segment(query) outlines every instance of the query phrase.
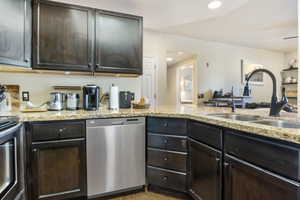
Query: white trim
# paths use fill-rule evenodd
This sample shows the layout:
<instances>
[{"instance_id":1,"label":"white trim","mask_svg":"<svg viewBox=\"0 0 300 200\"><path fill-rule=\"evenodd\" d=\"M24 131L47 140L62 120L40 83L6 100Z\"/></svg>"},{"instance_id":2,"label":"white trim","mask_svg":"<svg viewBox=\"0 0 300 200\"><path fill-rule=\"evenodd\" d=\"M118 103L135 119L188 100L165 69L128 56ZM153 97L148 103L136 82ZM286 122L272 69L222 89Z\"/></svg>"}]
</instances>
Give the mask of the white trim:
<instances>
[{"instance_id":1,"label":"white trim","mask_svg":"<svg viewBox=\"0 0 300 200\"><path fill-rule=\"evenodd\" d=\"M157 72L158 74L157 58L153 56L144 56L143 59L143 64L145 63L145 59L149 59L153 63L154 71L154 89L153 87L154 91L154 104L153 106L157 105L158 99L158 76ZM142 84L141 91L141 95L143 95L143 82Z\"/></svg>"}]
</instances>

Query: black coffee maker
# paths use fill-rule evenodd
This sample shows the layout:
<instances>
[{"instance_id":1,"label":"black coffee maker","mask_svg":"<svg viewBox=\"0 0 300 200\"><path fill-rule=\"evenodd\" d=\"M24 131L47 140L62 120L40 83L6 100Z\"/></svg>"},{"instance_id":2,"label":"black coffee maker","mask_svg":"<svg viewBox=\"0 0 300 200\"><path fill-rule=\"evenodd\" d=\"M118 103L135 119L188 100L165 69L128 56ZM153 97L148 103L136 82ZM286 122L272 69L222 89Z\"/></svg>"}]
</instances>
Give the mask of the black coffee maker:
<instances>
[{"instance_id":1,"label":"black coffee maker","mask_svg":"<svg viewBox=\"0 0 300 200\"><path fill-rule=\"evenodd\" d=\"M94 85L87 85L83 87L83 108L86 110L94 110L92 111L98 110L99 106L100 98L100 88L98 86Z\"/></svg>"}]
</instances>

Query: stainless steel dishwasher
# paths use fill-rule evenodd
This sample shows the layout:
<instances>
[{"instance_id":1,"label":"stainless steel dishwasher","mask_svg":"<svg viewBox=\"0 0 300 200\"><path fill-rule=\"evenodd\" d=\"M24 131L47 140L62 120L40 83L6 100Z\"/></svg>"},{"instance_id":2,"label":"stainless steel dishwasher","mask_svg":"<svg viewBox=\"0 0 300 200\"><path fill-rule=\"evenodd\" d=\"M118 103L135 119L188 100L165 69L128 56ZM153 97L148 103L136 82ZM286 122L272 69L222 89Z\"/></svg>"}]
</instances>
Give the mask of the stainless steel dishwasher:
<instances>
[{"instance_id":1,"label":"stainless steel dishwasher","mask_svg":"<svg viewBox=\"0 0 300 200\"><path fill-rule=\"evenodd\" d=\"M87 170L88 192L88 197L91 198L104 196L141 188L145 185L145 145L146 141L145 134L145 118L141 117L137 118L125 118L105 119L87 120Z\"/></svg>"}]
</instances>

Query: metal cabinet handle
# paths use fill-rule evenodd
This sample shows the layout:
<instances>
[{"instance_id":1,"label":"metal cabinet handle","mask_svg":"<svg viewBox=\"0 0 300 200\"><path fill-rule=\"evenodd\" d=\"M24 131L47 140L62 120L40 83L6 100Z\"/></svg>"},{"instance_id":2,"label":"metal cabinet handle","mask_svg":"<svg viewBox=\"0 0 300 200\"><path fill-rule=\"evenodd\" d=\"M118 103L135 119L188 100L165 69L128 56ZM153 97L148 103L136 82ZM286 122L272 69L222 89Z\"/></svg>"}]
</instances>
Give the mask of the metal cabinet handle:
<instances>
[{"instance_id":1,"label":"metal cabinet handle","mask_svg":"<svg viewBox=\"0 0 300 200\"><path fill-rule=\"evenodd\" d=\"M29 63L29 59L27 59L23 60L27 63Z\"/></svg>"},{"instance_id":2,"label":"metal cabinet handle","mask_svg":"<svg viewBox=\"0 0 300 200\"><path fill-rule=\"evenodd\" d=\"M164 176L163 179L165 181L169 180L168 179L168 177Z\"/></svg>"},{"instance_id":3,"label":"metal cabinet handle","mask_svg":"<svg viewBox=\"0 0 300 200\"><path fill-rule=\"evenodd\" d=\"M59 131L61 133L65 131L67 129L65 128L60 128Z\"/></svg>"},{"instance_id":4,"label":"metal cabinet handle","mask_svg":"<svg viewBox=\"0 0 300 200\"><path fill-rule=\"evenodd\" d=\"M168 123L166 121L163 125L164 127L168 127Z\"/></svg>"},{"instance_id":5,"label":"metal cabinet handle","mask_svg":"<svg viewBox=\"0 0 300 200\"><path fill-rule=\"evenodd\" d=\"M32 152L37 152L37 149L33 149Z\"/></svg>"},{"instance_id":6,"label":"metal cabinet handle","mask_svg":"<svg viewBox=\"0 0 300 200\"><path fill-rule=\"evenodd\" d=\"M224 164L225 173L229 174L230 168L230 164L228 162L224 162L223 166Z\"/></svg>"},{"instance_id":7,"label":"metal cabinet handle","mask_svg":"<svg viewBox=\"0 0 300 200\"><path fill-rule=\"evenodd\" d=\"M167 138L166 140L165 138L164 143L167 144L168 142Z\"/></svg>"},{"instance_id":8,"label":"metal cabinet handle","mask_svg":"<svg viewBox=\"0 0 300 200\"><path fill-rule=\"evenodd\" d=\"M91 68L92 68L92 63L88 63L88 67Z\"/></svg>"},{"instance_id":9,"label":"metal cabinet handle","mask_svg":"<svg viewBox=\"0 0 300 200\"><path fill-rule=\"evenodd\" d=\"M216 160L217 168L217 175L220 176L221 172L220 168L221 170L221 165L220 161L221 159L217 157L215 160Z\"/></svg>"},{"instance_id":10,"label":"metal cabinet handle","mask_svg":"<svg viewBox=\"0 0 300 200\"><path fill-rule=\"evenodd\" d=\"M96 64L95 66L96 68L100 68L100 64Z\"/></svg>"}]
</instances>

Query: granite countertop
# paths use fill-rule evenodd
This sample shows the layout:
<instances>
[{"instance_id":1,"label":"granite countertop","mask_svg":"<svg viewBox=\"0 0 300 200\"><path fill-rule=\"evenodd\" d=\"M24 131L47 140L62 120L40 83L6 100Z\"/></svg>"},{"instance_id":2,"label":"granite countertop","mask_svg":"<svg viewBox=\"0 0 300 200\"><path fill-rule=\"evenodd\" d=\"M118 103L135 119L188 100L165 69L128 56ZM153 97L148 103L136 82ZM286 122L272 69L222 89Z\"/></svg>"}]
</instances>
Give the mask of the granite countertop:
<instances>
[{"instance_id":1,"label":"granite countertop","mask_svg":"<svg viewBox=\"0 0 300 200\"><path fill-rule=\"evenodd\" d=\"M102 118L123 117L151 116L164 117L177 117L190 119L215 125L255 134L300 144L300 129L296 129L280 128L252 123L220 118L212 116L208 116L208 114L225 113L230 113L232 108L203 107L189 105L187 106L160 106L149 109L121 109L117 112L116 112L103 108L97 111L86 111L82 110L76 111L52 111L36 113L22 113L18 111L8 112L5 113L1 112L1 116L8 115L17 115L22 122L37 121L65 120L84 119ZM269 109L257 109L253 110L245 109L236 109L237 114L259 115L264 119L275 119L268 116ZM297 115L298 114L282 112L279 119L291 121L300 121Z\"/></svg>"}]
</instances>

